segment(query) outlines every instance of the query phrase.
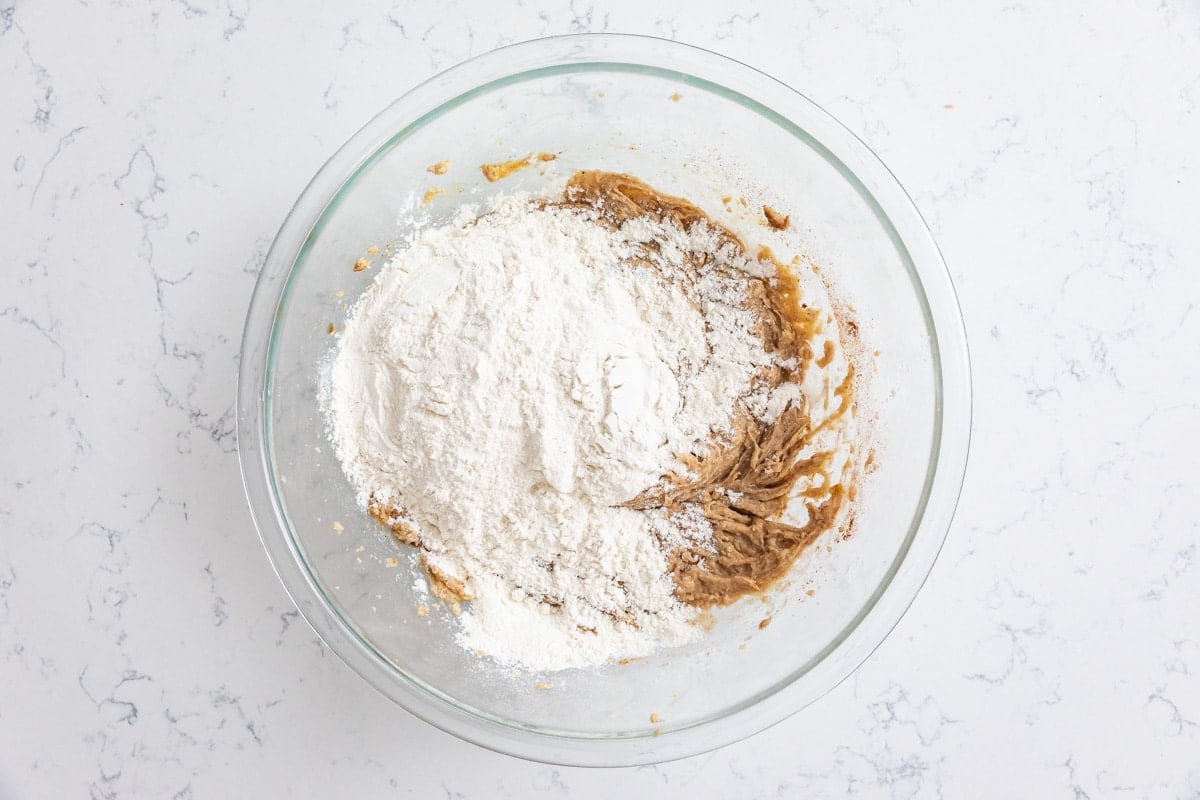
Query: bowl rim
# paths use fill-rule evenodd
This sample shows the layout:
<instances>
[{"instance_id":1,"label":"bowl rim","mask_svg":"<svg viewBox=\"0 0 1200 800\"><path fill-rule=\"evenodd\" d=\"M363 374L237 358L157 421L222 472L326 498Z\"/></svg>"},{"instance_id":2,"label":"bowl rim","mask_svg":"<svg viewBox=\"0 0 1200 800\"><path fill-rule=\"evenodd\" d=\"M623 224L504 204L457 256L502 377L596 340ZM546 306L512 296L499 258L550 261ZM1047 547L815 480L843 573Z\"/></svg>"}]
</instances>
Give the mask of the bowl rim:
<instances>
[{"instance_id":1,"label":"bowl rim","mask_svg":"<svg viewBox=\"0 0 1200 800\"><path fill-rule=\"evenodd\" d=\"M899 622L928 576L948 532L965 476L971 429L971 377L965 330L949 272L922 216L896 178L866 144L807 97L754 68L708 50L655 37L626 34L575 34L524 41L485 53L438 74L401 96L356 132L317 172L288 214L267 255L252 296L245 323L237 388L237 438L243 483L254 522L277 576L307 622L336 655L378 690L421 719L460 738L500 752L549 763L584 766L646 764L689 756L736 741L777 723L826 694L857 669ZM773 686L715 715L657 735L587 736L515 725L466 707L411 676L369 644L326 596L292 536L273 470L269 410L276 327L296 271L326 219L356 178L411 132L474 95L542 75L596 70L640 72L674 78L742 102L818 151L851 182L888 231L909 272L926 317L935 379L934 433L924 491L903 545L876 590L843 631L810 661ZM765 95L786 107L790 115L757 98ZM725 84L750 83L751 95ZM709 77L678 68L682 64Z\"/></svg>"}]
</instances>

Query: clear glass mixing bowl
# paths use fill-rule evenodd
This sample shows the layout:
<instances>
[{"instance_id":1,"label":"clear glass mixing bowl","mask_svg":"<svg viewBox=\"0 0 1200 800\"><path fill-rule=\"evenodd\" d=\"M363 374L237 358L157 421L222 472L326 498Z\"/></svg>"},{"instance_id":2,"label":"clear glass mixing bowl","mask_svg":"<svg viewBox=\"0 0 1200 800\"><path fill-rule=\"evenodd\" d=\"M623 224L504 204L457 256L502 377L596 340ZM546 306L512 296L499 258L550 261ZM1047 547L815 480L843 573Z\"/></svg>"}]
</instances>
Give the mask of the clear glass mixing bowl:
<instances>
[{"instance_id":1,"label":"clear glass mixing bowl","mask_svg":"<svg viewBox=\"0 0 1200 800\"><path fill-rule=\"evenodd\" d=\"M253 516L274 567L303 615L333 651L386 696L439 728L501 752L544 761L580 765L628 765L678 758L735 741L795 713L844 679L878 646L909 605L931 568L950 523L964 472L969 437L970 381L964 333L948 273L924 223L900 185L865 145L812 102L762 73L707 51L642 36L584 35L538 40L501 49L451 69L416 88L363 127L325 164L300 197L273 244L256 287L245 327L238 392L238 437L244 480ZM453 617L417 593L419 566L409 552L360 510L328 444L318 402L319 369L349 304L379 270L351 268L370 246L384 247L411 234L412 223L398 224L400 208L422 208L428 223L448 219L458 206L498 191L543 186L547 167L561 177L583 168L628 172L667 192L689 198L743 231L765 202L792 216L793 228L784 235L758 228L784 261L797 252L817 262L855 309L867 348L878 350L871 377L876 469L861 494L854 535L846 541L821 540L764 602L754 597L717 612L714 628L700 642L631 663L538 676L500 667L455 645ZM557 153L557 160L489 185L478 165L541 152ZM449 158L448 173L434 176L426 167ZM422 207L419 199L434 186L445 190Z\"/></svg>"}]
</instances>

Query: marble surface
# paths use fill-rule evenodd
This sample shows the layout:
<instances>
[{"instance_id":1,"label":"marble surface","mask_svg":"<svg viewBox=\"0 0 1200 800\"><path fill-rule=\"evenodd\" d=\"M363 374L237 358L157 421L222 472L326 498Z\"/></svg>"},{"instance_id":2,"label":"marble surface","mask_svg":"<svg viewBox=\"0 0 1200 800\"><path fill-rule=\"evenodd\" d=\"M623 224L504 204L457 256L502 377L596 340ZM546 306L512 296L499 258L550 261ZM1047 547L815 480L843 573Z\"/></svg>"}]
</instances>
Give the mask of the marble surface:
<instances>
[{"instance_id":1,"label":"marble surface","mask_svg":"<svg viewBox=\"0 0 1200 800\"><path fill-rule=\"evenodd\" d=\"M1200 12L1193 2L757 2L750 11L719 2L338 3L195 0L156 3L0 1L0 676L0 797L184 798L309 796L483 798L655 796L790 797L1200 797L1200 174ZM926 588L893 635L855 676L803 713L745 742L686 761L631 770L587 771L525 763L455 741L391 706L329 653L301 620L271 571L245 508L237 465L233 402L241 325L258 266L284 214L323 159L381 106L436 71L505 43L556 33L600 30L650 33L716 49L780 77L826 107L878 151L915 198L941 244L959 290L975 366L975 440L959 515Z\"/></svg>"}]
</instances>

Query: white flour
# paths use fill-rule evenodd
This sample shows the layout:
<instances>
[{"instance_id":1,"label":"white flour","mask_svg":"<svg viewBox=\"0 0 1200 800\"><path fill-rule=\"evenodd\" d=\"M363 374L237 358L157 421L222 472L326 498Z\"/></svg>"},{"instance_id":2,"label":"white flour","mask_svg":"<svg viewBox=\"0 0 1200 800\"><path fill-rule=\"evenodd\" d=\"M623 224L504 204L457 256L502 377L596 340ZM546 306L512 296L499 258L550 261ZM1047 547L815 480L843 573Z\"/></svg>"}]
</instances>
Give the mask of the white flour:
<instances>
[{"instance_id":1,"label":"white flour","mask_svg":"<svg viewBox=\"0 0 1200 800\"><path fill-rule=\"evenodd\" d=\"M741 284L709 275L697 287L700 309L649 268L624 265L634 241L661 240L663 268L677 267L679 248L712 249L714 234L698 224L687 233L639 218L615 236L581 211L532 206L524 196L501 198L480 218L424 231L413 245L387 265L351 311L331 368L326 408L335 449L364 506L370 497L393 502L420 537L429 565L467 586L460 641L499 660L536 669L557 669L637 656L695 637L694 610L675 601L660 538L669 545L703 540L712 531L699 513L672 519L619 507L679 465L673 453L700 450L714 435L729 432L734 398L744 393L757 369L770 361L754 331L754 314L741 306ZM764 413L778 413L784 399L759 398ZM758 266L730 249L723 256L754 270Z\"/></svg>"}]
</instances>

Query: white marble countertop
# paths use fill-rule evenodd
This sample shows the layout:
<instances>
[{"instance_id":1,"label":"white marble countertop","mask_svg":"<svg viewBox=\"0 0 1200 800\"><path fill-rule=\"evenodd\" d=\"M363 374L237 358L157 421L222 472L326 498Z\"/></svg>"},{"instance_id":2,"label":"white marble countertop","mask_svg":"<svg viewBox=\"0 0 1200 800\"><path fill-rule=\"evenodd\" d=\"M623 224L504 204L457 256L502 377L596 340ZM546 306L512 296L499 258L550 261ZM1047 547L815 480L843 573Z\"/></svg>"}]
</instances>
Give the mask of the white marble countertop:
<instances>
[{"instance_id":1,"label":"white marble countertop","mask_svg":"<svg viewBox=\"0 0 1200 800\"><path fill-rule=\"evenodd\" d=\"M0 531L0 797L184 798L297 796L482 798L695 796L752 797L1200 797L1200 161L1200 10L1189 2L798 3L773 0L736 15L727 3L548 2L456 3L181 0L159 3L0 3ZM588 29L652 33L715 49L765 70L808 94L871 144L910 191L938 237L960 294L976 372L975 440L959 515L927 586L894 634L856 675L806 711L753 739L695 759L642 769L590 771L524 763L454 740L392 706L328 652L296 613L265 558L244 504L235 450L234 383L241 324L263 253L291 204L322 161L375 111L434 72L509 41Z\"/></svg>"}]
</instances>

